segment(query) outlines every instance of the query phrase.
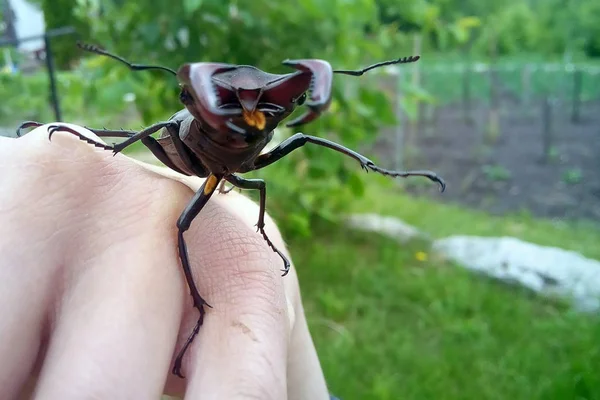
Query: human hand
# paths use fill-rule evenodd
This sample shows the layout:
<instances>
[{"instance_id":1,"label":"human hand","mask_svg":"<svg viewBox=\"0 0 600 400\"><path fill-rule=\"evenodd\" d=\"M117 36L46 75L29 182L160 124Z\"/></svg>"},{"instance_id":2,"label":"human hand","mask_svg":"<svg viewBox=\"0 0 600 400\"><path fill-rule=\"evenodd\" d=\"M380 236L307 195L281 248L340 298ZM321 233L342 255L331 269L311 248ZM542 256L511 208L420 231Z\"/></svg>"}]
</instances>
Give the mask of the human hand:
<instances>
[{"instance_id":1,"label":"human hand","mask_svg":"<svg viewBox=\"0 0 600 400\"><path fill-rule=\"evenodd\" d=\"M259 206L238 193L215 194L185 234L195 281L202 296L211 304L203 325L183 361L184 381L170 374L174 359L199 317L193 306L177 255L176 220L203 180L181 176L168 169L141 164L121 154L114 156L80 141L68 133L58 132L48 141L47 126L39 127L20 139L0 138L0 256L0 398L73 399L91 398L156 399L163 393L188 398L217 399L330 399L303 312L294 265L287 276L281 277L281 260L254 230ZM273 221L267 216L265 229L276 246L289 256ZM101 140L88 130L70 125L89 138Z\"/></svg>"}]
</instances>

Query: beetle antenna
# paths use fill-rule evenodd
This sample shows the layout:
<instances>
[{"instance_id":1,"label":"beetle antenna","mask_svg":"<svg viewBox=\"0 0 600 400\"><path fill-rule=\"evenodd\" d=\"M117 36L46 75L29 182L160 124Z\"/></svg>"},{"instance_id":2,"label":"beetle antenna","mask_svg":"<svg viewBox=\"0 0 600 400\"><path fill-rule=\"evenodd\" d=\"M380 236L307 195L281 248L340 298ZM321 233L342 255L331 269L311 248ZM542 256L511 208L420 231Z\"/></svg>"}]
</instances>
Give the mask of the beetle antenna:
<instances>
[{"instance_id":1,"label":"beetle antenna","mask_svg":"<svg viewBox=\"0 0 600 400\"><path fill-rule=\"evenodd\" d=\"M159 66L137 64L133 64L129 62L123 58L117 55L108 52L95 45L87 44L78 41L77 44L78 47L86 51L105 56L112 58L128 66L132 70L138 71L141 70L147 70L156 69L165 71L169 72L174 75L177 75L176 71L173 70L167 67Z\"/></svg>"},{"instance_id":2,"label":"beetle antenna","mask_svg":"<svg viewBox=\"0 0 600 400\"><path fill-rule=\"evenodd\" d=\"M370 70L384 66L390 65L410 63L415 62L420 59L420 56L407 56L409 57L398 58L400 59L386 61L374 64L360 70L334 70L333 73L346 74L346 75L359 76L363 75L366 72Z\"/></svg>"}]
</instances>

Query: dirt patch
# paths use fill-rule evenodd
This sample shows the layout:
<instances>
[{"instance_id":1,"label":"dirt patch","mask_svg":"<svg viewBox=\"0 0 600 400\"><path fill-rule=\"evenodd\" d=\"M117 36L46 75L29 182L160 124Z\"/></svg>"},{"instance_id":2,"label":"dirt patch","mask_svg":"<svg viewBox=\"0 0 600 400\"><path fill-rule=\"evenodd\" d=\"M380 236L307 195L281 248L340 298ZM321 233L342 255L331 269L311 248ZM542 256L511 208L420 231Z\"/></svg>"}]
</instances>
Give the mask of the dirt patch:
<instances>
[{"instance_id":1,"label":"dirt patch","mask_svg":"<svg viewBox=\"0 0 600 400\"><path fill-rule=\"evenodd\" d=\"M600 101L582 104L580 122L571 122L571 111L568 104L551 103L549 131L545 128L543 103L539 101L526 106L511 98L503 98L497 131L491 128L488 107L484 103L471 107L471 124L466 121L462 105L449 105L439 108L430 118L422 120L415 129L411 145L405 144L403 169L430 169L436 171L447 181L448 189L443 195L434 195L442 201L455 202L496 214L524 211L540 217L564 219L582 219L600 222ZM387 130L381 134L374 150L382 164L392 168L395 155L395 130ZM435 193L437 189L427 182L406 180L408 191L417 194Z\"/></svg>"}]
</instances>

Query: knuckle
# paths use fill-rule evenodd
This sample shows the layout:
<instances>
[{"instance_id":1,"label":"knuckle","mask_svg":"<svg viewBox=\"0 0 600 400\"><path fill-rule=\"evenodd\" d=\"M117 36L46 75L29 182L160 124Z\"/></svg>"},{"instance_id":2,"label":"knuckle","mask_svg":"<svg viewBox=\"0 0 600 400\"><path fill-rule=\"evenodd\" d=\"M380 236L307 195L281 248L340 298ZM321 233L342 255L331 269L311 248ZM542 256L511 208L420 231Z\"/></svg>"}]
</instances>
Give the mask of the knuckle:
<instances>
[{"instance_id":1,"label":"knuckle","mask_svg":"<svg viewBox=\"0 0 600 400\"><path fill-rule=\"evenodd\" d=\"M13 144L6 149L7 157L5 162L15 165L21 170L26 169L33 172L37 172L43 176L50 174L55 175L59 172L69 171L73 169L75 164L78 168L82 168L89 164L97 162L103 159L102 155L87 144L82 142L76 137L67 133L57 132L49 141L48 134L48 124L34 130L21 138L14 140Z\"/></svg>"},{"instance_id":2,"label":"knuckle","mask_svg":"<svg viewBox=\"0 0 600 400\"><path fill-rule=\"evenodd\" d=\"M279 276L279 258L267 245L262 236L236 216L214 203L211 207L207 205L205 215L198 225L202 225L200 236L197 240L204 241L204 251L202 255L194 257L193 261L200 269L201 279L209 285L213 297L217 297L221 301L233 304L240 313L253 312L272 311L286 306L280 294L282 282Z\"/></svg>"},{"instance_id":3,"label":"knuckle","mask_svg":"<svg viewBox=\"0 0 600 400\"><path fill-rule=\"evenodd\" d=\"M32 212L43 219L52 218L52 214L60 213L62 209L74 211L94 202L99 192L106 192L107 185L113 185L119 169L114 161L90 149L90 146L74 138L53 136L52 141L48 140L46 127L43 126L18 139L10 139L6 146L0 146L0 168L10 173L0 175L2 205L11 204L18 206L16 210L26 214ZM48 207L53 211L48 214Z\"/></svg>"}]
</instances>

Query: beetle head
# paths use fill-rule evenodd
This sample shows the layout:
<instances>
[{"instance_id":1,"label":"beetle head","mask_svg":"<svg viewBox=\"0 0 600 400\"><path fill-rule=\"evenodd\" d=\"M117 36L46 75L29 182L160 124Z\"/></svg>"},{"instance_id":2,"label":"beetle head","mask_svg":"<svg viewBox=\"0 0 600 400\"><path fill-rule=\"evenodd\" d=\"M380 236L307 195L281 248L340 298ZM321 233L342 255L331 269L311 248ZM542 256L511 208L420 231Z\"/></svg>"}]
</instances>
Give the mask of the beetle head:
<instances>
[{"instance_id":1,"label":"beetle head","mask_svg":"<svg viewBox=\"0 0 600 400\"><path fill-rule=\"evenodd\" d=\"M332 76L331 68L327 62L319 60L284 61L284 65L294 66L298 71L288 74L271 74L252 66L215 63L196 63L183 65L178 72L178 77L183 87L181 99L193 116L217 132L232 131L247 132L256 134L271 131L297 107L305 102L309 108L309 112L291 123L297 125L311 121L325 108L329 106Z\"/></svg>"}]
</instances>

